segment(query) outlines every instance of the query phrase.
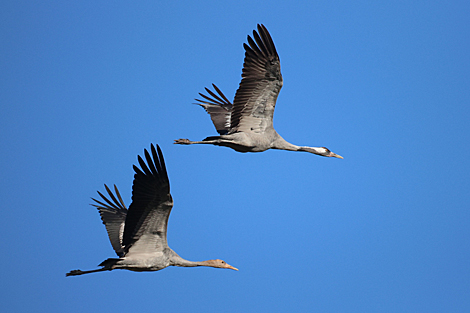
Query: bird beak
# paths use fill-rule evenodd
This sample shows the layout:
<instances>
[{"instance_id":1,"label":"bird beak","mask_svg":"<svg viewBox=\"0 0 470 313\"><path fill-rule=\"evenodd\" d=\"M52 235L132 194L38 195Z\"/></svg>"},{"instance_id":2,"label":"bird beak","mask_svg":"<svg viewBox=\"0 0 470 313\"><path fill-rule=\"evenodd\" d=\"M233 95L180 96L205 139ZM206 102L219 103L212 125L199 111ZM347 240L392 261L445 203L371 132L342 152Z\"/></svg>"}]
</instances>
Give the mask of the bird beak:
<instances>
[{"instance_id":1,"label":"bird beak","mask_svg":"<svg viewBox=\"0 0 470 313\"><path fill-rule=\"evenodd\" d=\"M238 269L234 267L227 264L228 268L234 270L238 271Z\"/></svg>"},{"instance_id":2,"label":"bird beak","mask_svg":"<svg viewBox=\"0 0 470 313\"><path fill-rule=\"evenodd\" d=\"M332 152L331 151L330 157L335 157L341 159L345 159L343 157L339 155Z\"/></svg>"}]
</instances>

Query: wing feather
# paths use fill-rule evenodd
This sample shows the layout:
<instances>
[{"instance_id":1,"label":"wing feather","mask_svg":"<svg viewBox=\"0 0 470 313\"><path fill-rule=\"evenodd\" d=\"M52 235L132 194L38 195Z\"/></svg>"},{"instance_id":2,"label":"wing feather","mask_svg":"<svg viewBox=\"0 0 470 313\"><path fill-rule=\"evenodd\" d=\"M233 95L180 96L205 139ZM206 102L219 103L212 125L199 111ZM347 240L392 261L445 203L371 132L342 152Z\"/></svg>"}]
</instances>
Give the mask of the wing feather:
<instances>
[{"instance_id":1,"label":"wing feather","mask_svg":"<svg viewBox=\"0 0 470 313\"><path fill-rule=\"evenodd\" d=\"M151 148L151 155L145 148L144 153L146 163L139 155L138 158L140 169L136 166L133 167L135 172L132 193L132 202L129 208L126 220L124 232L123 244L127 253L132 246L140 251L149 252L167 247L167 241L166 237L168 220L173 204L170 192L170 186L163 155L159 146L157 144L157 151L152 143Z\"/></svg>"},{"instance_id":2,"label":"wing feather","mask_svg":"<svg viewBox=\"0 0 470 313\"><path fill-rule=\"evenodd\" d=\"M200 103L196 103L203 107L210 116L213 123L216 129L219 134L223 135L228 133L230 129L231 119L232 104L215 84L212 84L217 94L205 87L205 89L209 96L199 93L200 96L207 100L194 99Z\"/></svg>"},{"instance_id":3,"label":"wing feather","mask_svg":"<svg viewBox=\"0 0 470 313\"><path fill-rule=\"evenodd\" d=\"M107 185L104 185L110 198L113 200L111 201L104 195L98 191L98 193L105 203L93 198L92 199L98 204L90 204L98 209L103 223L105 226L112 246L118 256L123 257L124 253L122 242L125 222L128 210L127 209L116 186L114 185L116 195L119 200L119 202Z\"/></svg>"},{"instance_id":4,"label":"wing feather","mask_svg":"<svg viewBox=\"0 0 470 313\"><path fill-rule=\"evenodd\" d=\"M261 24L257 28L259 32L253 31L253 38L247 37L248 45L244 43L245 56L241 82L235 96L231 118L231 128L230 133L241 131L263 133L267 128L272 127L272 119L277 98L283 83L280 67L280 60L272 39L265 26Z\"/></svg>"}]
</instances>

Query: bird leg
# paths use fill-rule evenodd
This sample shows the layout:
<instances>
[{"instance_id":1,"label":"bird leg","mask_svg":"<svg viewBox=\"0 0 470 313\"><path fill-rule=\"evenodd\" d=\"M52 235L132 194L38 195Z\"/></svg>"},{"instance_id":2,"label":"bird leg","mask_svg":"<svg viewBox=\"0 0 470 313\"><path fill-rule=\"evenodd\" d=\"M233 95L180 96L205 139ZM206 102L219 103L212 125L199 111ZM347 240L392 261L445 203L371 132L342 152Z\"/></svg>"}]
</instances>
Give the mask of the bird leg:
<instances>
[{"instance_id":1,"label":"bird leg","mask_svg":"<svg viewBox=\"0 0 470 313\"><path fill-rule=\"evenodd\" d=\"M174 144L190 145L191 144L209 144L218 145L224 142L232 142L225 140L225 141L217 136L212 136L214 137L209 137L207 138L202 141L191 141L188 139L182 139L174 140Z\"/></svg>"},{"instance_id":2,"label":"bird leg","mask_svg":"<svg viewBox=\"0 0 470 313\"><path fill-rule=\"evenodd\" d=\"M235 141L231 138L221 138L221 136L212 136L206 138L202 141L191 141L188 139L181 139L175 140L174 144L190 145L191 144L210 144L218 146L223 146L231 148L236 151L244 153L247 152L255 152L252 150L254 146L246 145L239 143ZM265 149L260 151L267 150Z\"/></svg>"},{"instance_id":3,"label":"bird leg","mask_svg":"<svg viewBox=\"0 0 470 313\"><path fill-rule=\"evenodd\" d=\"M66 274L66 277L71 276L76 276L91 273L103 271L112 270L112 268L103 268L99 269L86 271L84 271L77 269L78 270L73 270Z\"/></svg>"},{"instance_id":4,"label":"bird leg","mask_svg":"<svg viewBox=\"0 0 470 313\"><path fill-rule=\"evenodd\" d=\"M174 144L179 144L188 145L194 143L196 143L194 142L193 142L188 139L177 139L179 140L174 140ZM197 143L201 143L199 142L197 142Z\"/></svg>"},{"instance_id":5,"label":"bird leg","mask_svg":"<svg viewBox=\"0 0 470 313\"><path fill-rule=\"evenodd\" d=\"M203 144L222 145L226 146L228 145L227 144L232 142L231 140L224 140L217 136L212 136L214 137L209 137L205 139L202 141L191 141L188 139L182 139L174 140L174 144L190 145L191 144ZM223 143L228 143L226 144Z\"/></svg>"}]
</instances>

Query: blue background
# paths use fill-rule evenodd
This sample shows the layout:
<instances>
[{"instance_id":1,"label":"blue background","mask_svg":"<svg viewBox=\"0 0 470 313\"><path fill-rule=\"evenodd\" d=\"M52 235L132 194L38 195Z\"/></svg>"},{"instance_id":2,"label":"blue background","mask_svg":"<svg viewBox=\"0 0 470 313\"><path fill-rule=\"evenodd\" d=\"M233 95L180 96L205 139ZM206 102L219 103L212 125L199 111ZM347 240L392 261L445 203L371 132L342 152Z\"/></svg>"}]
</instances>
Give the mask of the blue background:
<instances>
[{"instance_id":1,"label":"blue background","mask_svg":"<svg viewBox=\"0 0 470 313\"><path fill-rule=\"evenodd\" d=\"M0 197L2 201L0 236L2 243L0 298L4 312L284 312L470 312L469 222L470 92L470 5L468 1L106 1L45 1L2 2L0 12L0 154ZM117 271L65 278L65 273L73 269L92 269L106 258L115 256L96 210L88 204L104 184L119 186L127 206L130 202L133 174L132 165L152 142L163 148L175 204L169 223L168 238L171 247L189 261L221 258L241 271L206 268L169 268L152 274ZM244 52L242 44L259 22L265 24L277 45L284 81L274 118L276 130L287 140L297 145L326 146L346 159L323 158L305 153L277 151L243 155L222 147L172 145L174 138L200 140L216 133L206 112L192 102L204 88L214 82L232 99L240 80Z\"/></svg>"}]
</instances>

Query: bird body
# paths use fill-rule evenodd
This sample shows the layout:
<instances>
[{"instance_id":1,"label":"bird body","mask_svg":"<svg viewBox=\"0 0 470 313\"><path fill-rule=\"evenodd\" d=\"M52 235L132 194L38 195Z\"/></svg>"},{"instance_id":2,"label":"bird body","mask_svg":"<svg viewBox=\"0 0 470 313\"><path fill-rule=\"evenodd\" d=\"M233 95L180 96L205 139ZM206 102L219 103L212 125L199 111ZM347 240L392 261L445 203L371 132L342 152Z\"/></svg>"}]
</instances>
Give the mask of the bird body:
<instances>
[{"instance_id":1,"label":"bird body","mask_svg":"<svg viewBox=\"0 0 470 313\"><path fill-rule=\"evenodd\" d=\"M200 93L204 100L195 99L210 115L213 123L219 135L208 137L201 141L191 141L187 139L181 139L175 140L175 144L209 144L228 147L240 152L261 152L270 149L276 149L294 151L304 151L322 156L343 158L324 147L314 147L298 146L291 144L282 138L275 130L273 126L273 117L277 98L282 87L283 81L280 66L280 60L273 41L269 33L264 25L258 25L258 32L253 31L253 39L248 35L248 45L244 43L245 55L241 81L232 104L214 83L213 86L216 92L204 88L210 96Z\"/></svg>"},{"instance_id":2,"label":"bird body","mask_svg":"<svg viewBox=\"0 0 470 313\"><path fill-rule=\"evenodd\" d=\"M229 147L239 152L262 152L272 148L274 143L270 137L277 136L281 137L272 129L272 131L261 134L254 133L248 136L246 132L238 132L225 135L215 136L206 138L203 142L192 142L195 143L210 143L214 145L225 146Z\"/></svg>"},{"instance_id":3,"label":"bird body","mask_svg":"<svg viewBox=\"0 0 470 313\"><path fill-rule=\"evenodd\" d=\"M157 150L151 145L152 156L145 150L145 157L147 165L139 155L138 159L141 169L134 166L135 171L132 195L132 202L129 209L126 208L117 187L114 186L115 194L105 185L108 194L110 199L98 191L102 201L93 199L97 204L92 204L99 209L102 220L106 227L111 244L119 258L110 258L100 263L101 268L88 271L74 270L66 274L66 276L73 276L96 272L118 269L124 269L138 272L149 271L157 271L170 266L180 266L185 267L206 266L238 270L219 259L197 262L189 261L182 258L167 245L167 227L169 216L173 206L173 201L170 193L169 182L162 152L157 145Z\"/></svg>"}]
</instances>

